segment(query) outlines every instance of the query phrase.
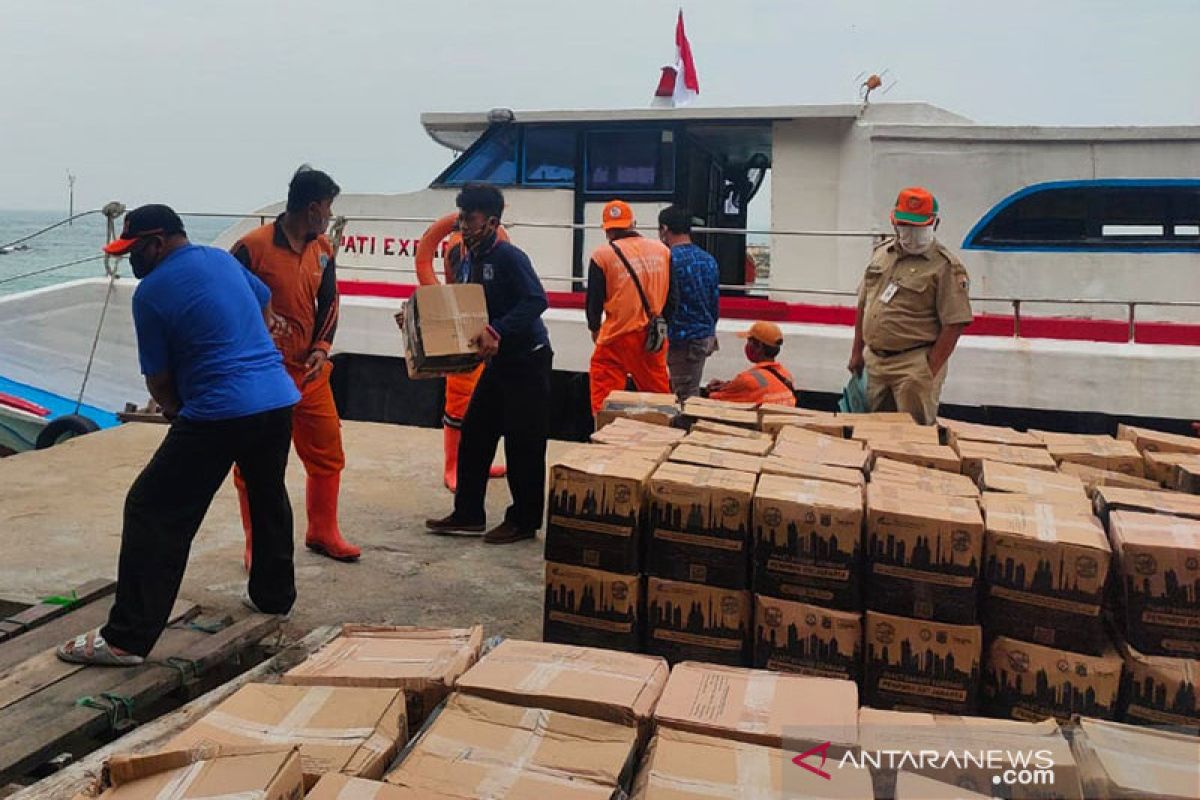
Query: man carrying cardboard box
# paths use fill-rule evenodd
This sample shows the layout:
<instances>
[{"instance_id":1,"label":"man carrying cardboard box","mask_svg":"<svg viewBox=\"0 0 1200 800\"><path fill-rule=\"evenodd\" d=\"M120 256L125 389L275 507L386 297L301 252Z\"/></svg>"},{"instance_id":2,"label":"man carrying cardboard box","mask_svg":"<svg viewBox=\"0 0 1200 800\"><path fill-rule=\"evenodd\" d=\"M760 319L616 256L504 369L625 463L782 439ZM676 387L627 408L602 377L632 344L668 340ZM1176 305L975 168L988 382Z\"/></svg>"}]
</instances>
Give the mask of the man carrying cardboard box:
<instances>
[{"instance_id":1,"label":"man carrying cardboard box","mask_svg":"<svg viewBox=\"0 0 1200 800\"><path fill-rule=\"evenodd\" d=\"M509 488L513 499L501 523L484 535L486 544L504 544L534 537L543 517L552 353L546 328L540 317L548 306L545 292L527 255L513 244L499 240L496 233L504 208L504 196L494 185L474 183L465 185L455 200L460 210L460 231L467 251L459 270L466 282L483 284L490 324L473 341L486 364L466 411L459 448L458 485L452 514L425 522L431 533L482 532L486 526L484 503L489 472L500 437L504 436Z\"/></svg>"}]
</instances>

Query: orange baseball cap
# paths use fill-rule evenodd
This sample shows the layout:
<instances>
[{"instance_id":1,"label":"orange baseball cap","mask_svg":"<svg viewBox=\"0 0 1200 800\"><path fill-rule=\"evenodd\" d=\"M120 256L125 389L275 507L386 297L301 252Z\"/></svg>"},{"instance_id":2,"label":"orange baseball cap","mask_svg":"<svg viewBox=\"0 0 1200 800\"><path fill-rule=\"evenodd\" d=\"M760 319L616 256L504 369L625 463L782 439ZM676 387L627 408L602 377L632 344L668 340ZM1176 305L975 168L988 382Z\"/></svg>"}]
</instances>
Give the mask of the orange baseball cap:
<instances>
[{"instance_id":1,"label":"orange baseball cap","mask_svg":"<svg viewBox=\"0 0 1200 800\"><path fill-rule=\"evenodd\" d=\"M602 214L602 226L603 230L618 229L627 229L634 227L634 218L632 210L628 203L621 200L612 200L605 204Z\"/></svg>"},{"instance_id":2,"label":"orange baseball cap","mask_svg":"<svg viewBox=\"0 0 1200 800\"><path fill-rule=\"evenodd\" d=\"M938 204L935 197L927 190L921 187L909 187L901 190L897 198L891 217L893 224L924 226L932 224L938 215Z\"/></svg>"},{"instance_id":3,"label":"orange baseball cap","mask_svg":"<svg viewBox=\"0 0 1200 800\"><path fill-rule=\"evenodd\" d=\"M779 326L772 322L759 320L753 323L749 329L736 335L740 338L754 340L771 347L781 347L785 339Z\"/></svg>"}]
</instances>

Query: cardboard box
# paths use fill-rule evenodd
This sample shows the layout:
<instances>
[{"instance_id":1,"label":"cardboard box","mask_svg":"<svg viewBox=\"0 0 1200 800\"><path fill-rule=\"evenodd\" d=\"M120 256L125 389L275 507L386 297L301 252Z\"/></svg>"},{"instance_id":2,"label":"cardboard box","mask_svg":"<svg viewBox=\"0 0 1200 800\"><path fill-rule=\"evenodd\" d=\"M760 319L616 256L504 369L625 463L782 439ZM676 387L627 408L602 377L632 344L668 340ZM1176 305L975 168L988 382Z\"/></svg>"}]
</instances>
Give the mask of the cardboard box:
<instances>
[{"instance_id":1,"label":"cardboard box","mask_svg":"<svg viewBox=\"0 0 1200 800\"><path fill-rule=\"evenodd\" d=\"M745 743L661 727L651 742L643 759L632 791L631 800L709 800L716 798L774 800L797 800L801 798L836 798L840 800L870 800L874 797L869 771L850 767L841 769L835 761L827 760L821 769L830 776L828 780L814 772L799 768L792 762L796 751Z\"/></svg>"},{"instance_id":2,"label":"cardboard box","mask_svg":"<svg viewBox=\"0 0 1200 800\"><path fill-rule=\"evenodd\" d=\"M1168 488L1177 489L1183 488L1176 479L1176 471L1179 466L1190 468L1192 473L1200 472L1200 454L1193 453L1163 452L1148 451L1142 454L1143 460L1143 472L1146 478L1156 482Z\"/></svg>"},{"instance_id":3,"label":"cardboard box","mask_svg":"<svg viewBox=\"0 0 1200 800\"><path fill-rule=\"evenodd\" d=\"M545 709L517 707L459 693L454 695L428 728L414 742L397 768L388 774L387 783L464 798L486 798L588 800L609 800L631 781L636 760L638 732L633 727Z\"/></svg>"},{"instance_id":4,"label":"cardboard box","mask_svg":"<svg viewBox=\"0 0 1200 800\"><path fill-rule=\"evenodd\" d=\"M780 431L771 455L796 461L822 464L865 471L869 454L861 442L838 439L798 428L787 428Z\"/></svg>"},{"instance_id":5,"label":"cardboard box","mask_svg":"<svg viewBox=\"0 0 1200 800\"><path fill-rule=\"evenodd\" d=\"M947 443L953 446L956 441L972 441L995 444L1003 444L1013 446L1044 447L1045 443L1032 434L1005 427L964 422L942 418L938 422L947 432Z\"/></svg>"},{"instance_id":6,"label":"cardboard box","mask_svg":"<svg viewBox=\"0 0 1200 800\"><path fill-rule=\"evenodd\" d=\"M434 707L448 695L456 679L478 659L483 639L483 628L478 625L467 628L429 628L410 626L346 624L338 637L281 676L281 682L288 685L369 687L401 689L406 695L408 726L413 729L419 726Z\"/></svg>"},{"instance_id":7,"label":"cardboard box","mask_svg":"<svg viewBox=\"0 0 1200 800\"><path fill-rule=\"evenodd\" d=\"M838 413L838 417L844 421L848 426L867 424L900 425L916 425L915 421L910 413L897 411L891 412Z\"/></svg>"},{"instance_id":8,"label":"cardboard box","mask_svg":"<svg viewBox=\"0 0 1200 800\"><path fill-rule=\"evenodd\" d=\"M763 403L758 408L760 417L775 415L816 418L821 417L832 418L836 415L832 412L796 406L767 403Z\"/></svg>"},{"instance_id":9,"label":"cardboard box","mask_svg":"<svg viewBox=\"0 0 1200 800\"><path fill-rule=\"evenodd\" d=\"M293 747L225 748L213 747L194 751L180 750L150 755L115 755L107 760L98 785L79 797L98 797L104 800L211 800L215 798L255 798L259 800L300 800L304 793L304 778L298 749Z\"/></svg>"},{"instance_id":10,"label":"cardboard box","mask_svg":"<svg viewBox=\"0 0 1200 800\"><path fill-rule=\"evenodd\" d=\"M862 441L870 445L875 442L898 443L898 442L931 445L941 445L938 427L918 425L910 421L906 423L890 423L864 422L852 424L849 429L849 439Z\"/></svg>"},{"instance_id":11,"label":"cardboard box","mask_svg":"<svg viewBox=\"0 0 1200 800\"><path fill-rule=\"evenodd\" d=\"M861 489L822 481L803 480L774 475L763 475L760 480L753 500L753 588L758 593L852 611L861 610L862 559L861 554L863 510Z\"/></svg>"},{"instance_id":12,"label":"cardboard box","mask_svg":"<svg viewBox=\"0 0 1200 800\"><path fill-rule=\"evenodd\" d=\"M769 455L763 460L761 472L795 478L826 481L861 488L865 483L865 478L861 470L795 460L778 455Z\"/></svg>"},{"instance_id":13,"label":"cardboard box","mask_svg":"<svg viewBox=\"0 0 1200 800\"><path fill-rule=\"evenodd\" d=\"M1110 514L1117 510L1125 510L1168 515L1184 518L1200 520L1200 497L1184 493L1162 490L1142 490L1110 486L1098 486L1093 495L1094 507L1098 516L1107 523Z\"/></svg>"},{"instance_id":14,"label":"cardboard box","mask_svg":"<svg viewBox=\"0 0 1200 800\"><path fill-rule=\"evenodd\" d=\"M685 662L674 666L654 715L659 730L667 728L771 747L783 747L785 735L790 746L797 740L827 742L842 751L855 745L857 738L858 690L852 681L783 674L770 671L724 667L705 663Z\"/></svg>"},{"instance_id":15,"label":"cardboard box","mask_svg":"<svg viewBox=\"0 0 1200 800\"><path fill-rule=\"evenodd\" d=\"M978 486L967 476L882 457L874 459L870 476L872 484L887 484L913 491L925 492L956 497L977 498L980 493Z\"/></svg>"},{"instance_id":16,"label":"cardboard box","mask_svg":"<svg viewBox=\"0 0 1200 800\"><path fill-rule=\"evenodd\" d=\"M545 559L560 563L599 568L611 572L634 574L640 571L646 516L648 509L648 481L658 462L618 449L600 449L594 445L582 445L570 449L551 465L545 549Z\"/></svg>"},{"instance_id":17,"label":"cardboard box","mask_svg":"<svg viewBox=\"0 0 1200 800\"><path fill-rule=\"evenodd\" d=\"M1187 462L1176 465L1172 472L1171 488L1192 494L1200 494L1200 463Z\"/></svg>"},{"instance_id":18,"label":"cardboard box","mask_svg":"<svg viewBox=\"0 0 1200 800\"><path fill-rule=\"evenodd\" d=\"M846 428L844 423L838 418L832 415L818 416L797 416L781 414L767 414L760 417L760 427L763 432L777 435L783 432L792 430L813 432L841 439L845 438Z\"/></svg>"},{"instance_id":19,"label":"cardboard box","mask_svg":"<svg viewBox=\"0 0 1200 800\"><path fill-rule=\"evenodd\" d=\"M481 284L468 283L464 284L439 284L419 286L407 302L404 328L406 364L409 378L425 378L471 371L481 362L478 352L470 345L471 340L480 335L488 324L489 319L484 290Z\"/></svg>"},{"instance_id":20,"label":"cardboard box","mask_svg":"<svg viewBox=\"0 0 1200 800\"><path fill-rule=\"evenodd\" d=\"M1112 554L1105 532L1087 508L1081 511L1045 503L1031 502L1017 495L989 494L984 496L983 511L985 520L984 625L990 635L1003 635L1044 645L1101 656L1110 645L1100 616Z\"/></svg>"},{"instance_id":21,"label":"cardboard box","mask_svg":"<svg viewBox=\"0 0 1200 800\"><path fill-rule=\"evenodd\" d=\"M757 474L762 470L764 461L763 457L693 445L684 443L673 449L669 457L670 461L714 468L725 469Z\"/></svg>"},{"instance_id":22,"label":"cardboard box","mask_svg":"<svg viewBox=\"0 0 1200 800\"><path fill-rule=\"evenodd\" d=\"M235 747L298 744L306 788L311 788L325 772L338 772L364 778L379 778L408 736L404 692L387 688L300 686L250 683L244 686L167 743L162 751L183 750L214 745Z\"/></svg>"},{"instance_id":23,"label":"cardboard box","mask_svg":"<svg viewBox=\"0 0 1200 800\"><path fill-rule=\"evenodd\" d=\"M1132 442L1104 437L1095 439L1088 439L1070 443L1048 443L1047 450L1057 463L1076 463L1142 478L1144 469L1142 455Z\"/></svg>"},{"instance_id":24,"label":"cardboard box","mask_svg":"<svg viewBox=\"0 0 1200 800\"><path fill-rule=\"evenodd\" d=\"M646 449L654 448L657 452L665 446L668 450L687 434L682 429L648 423L623 417L618 417L591 435L591 441L602 444L626 448L632 447ZM664 455L656 460L666 460Z\"/></svg>"},{"instance_id":25,"label":"cardboard box","mask_svg":"<svg viewBox=\"0 0 1200 800\"><path fill-rule=\"evenodd\" d=\"M756 479L755 474L670 462L656 469L650 480L651 509L648 572L661 577L732 588L746 588L749 584L750 534L750 510Z\"/></svg>"},{"instance_id":26,"label":"cardboard box","mask_svg":"<svg viewBox=\"0 0 1200 800\"><path fill-rule=\"evenodd\" d=\"M1078 714L1108 719L1115 718L1122 671L1122 659L1110 644L1103 655L1093 656L1021 641L1004 636L997 636L992 640L985 663L983 689L985 703L990 713L1026 721L1039 721L1052 715L1063 722Z\"/></svg>"},{"instance_id":27,"label":"cardboard box","mask_svg":"<svg viewBox=\"0 0 1200 800\"><path fill-rule=\"evenodd\" d=\"M634 392L619 390L609 394L596 417L595 430L600 430L618 418L624 418L662 426L674 425L681 414L675 394L663 393Z\"/></svg>"},{"instance_id":28,"label":"cardboard box","mask_svg":"<svg viewBox=\"0 0 1200 800\"><path fill-rule=\"evenodd\" d=\"M452 795L434 791L428 788L414 789L396 785L335 774L326 774L317 783L309 793L305 796L305 800L463 800L463 796L458 794Z\"/></svg>"},{"instance_id":29,"label":"cardboard box","mask_svg":"<svg viewBox=\"0 0 1200 800\"><path fill-rule=\"evenodd\" d=\"M961 471L961 463L957 453L950 447L936 444L883 440L872 440L868 443L872 459L885 458L895 461L910 463L915 465L957 474Z\"/></svg>"},{"instance_id":30,"label":"cardboard box","mask_svg":"<svg viewBox=\"0 0 1200 800\"><path fill-rule=\"evenodd\" d=\"M1152 453L1175 452L1200 454L1200 439L1192 436L1175 434L1122 424L1118 424L1116 439L1131 441L1141 453Z\"/></svg>"},{"instance_id":31,"label":"cardboard box","mask_svg":"<svg viewBox=\"0 0 1200 800\"><path fill-rule=\"evenodd\" d=\"M1156 490L1162 488L1153 481L1104 470L1081 464L1065 462L1059 466L1060 473L1079 477L1084 484L1085 490L1090 497L1094 495L1095 489L1100 486L1109 486L1139 489Z\"/></svg>"},{"instance_id":32,"label":"cardboard box","mask_svg":"<svg viewBox=\"0 0 1200 800\"><path fill-rule=\"evenodd\" d=\"M1008 463L985 460L982 464L979 479L980 488L987 491L1001 492L1026 495L1045 498L1051 501L1061 498L1087 503L1088 497L1081 479L1075 475L1065 474L1020 466Z\"/></svg>"},{"instance_id":33,"label":"cardboard box","mask_svg":"<svg viewBox=\"0 0 1200 800\"><path fill-rule=\"evenodd\" d=\"M1053 472L1057 470L1057 463L1045 449L1030 447L1017 447L1006 445L969 441L958 441L954 447L962 461L962 473L979 482L983 461L1001 462Z\"/></svg>"},{"instance_id":34,"label":"cardboard box","mask_svg":"<svg viewBox=\"0 0 1200 800\"><path fill-rule=\"evenodd\" d=\"M773 440L773 435L759 430L746 428L701 418L691 426L690 431L710 433L721 435L742 437L747 438ZM757 416L755 424L757 425Z\"/></svg>"},{"instance_id":35,"label":"cardboard box","mask_svg":"<svg viewBox=\"0 0 1200 800\"><path fill-rule=\"evenodd\" d=\"M1048 505L1057 508L1060 514L1070 514L1094 517L1094 510L1091 500L1085 495L1081 496L1072 494L1057 494L1052 489L1041 495L1035 495L989 491L983 492L979 499L981 507L991 499L1005 500L1030 505Z\"/></svg>"},{"instance_id":36,"label":"cardboard box","mask_svg":"<svg viewBox=\"0 0 1200 800\"><path fill-rule=\"evenodd\" d=\"M641 603L641 577L549 562L545 566L545 592L543 626L543 639L548 642L639 652L643 632L640 613Z\"/></svg>"},{"instance_id":37,"label":"cardboard box","mask_svg":"<svg viewBox=\"0 0 1200 800\"><path fill-rule=\"evenodd\" d=\"M1004 796L1017 800L1082 799L1079 772L1067 741L1054 719L1045 719L1035 723L977 717L911 712L887 711L864 707L859 712L860 747L864 759L877 753L882 767L875 772L877 796L925 800L938 797L959 798L973 797L972 791L989 798L996 786L995 779L1009 769L1050 769L1051 775L1003 786ZM912 794L912 787L905 788L907 770L941 786L935 793L933 783L921 783L920 788L929 788L929 793ZM889 751L907 754L932 753L938 757L919 760L901 754L893 760ZM947 788L956 793L945 794Z\"/></svg>"},{"instance_id":38,"label":"cardboard box","mask_svg":"<svg viewBox=\"0 0 1200 800\"><path fill-rule=\"evenodd\" d=\"M652 576L647 579L646 652L666 658L671 664L692 659L735 666L749 664L752 629L752 605L750 592L663 579Z\"/></svg>"},{"instance_id":39,"label":"cardboard box","mask_svg":"<svg viewBox=\"0 0 1200 800\"><path fill-rule=\"evenodd\" d=\"M1056 432L1033 429L1028 432L1048 447L1052 445L1064 446L1100 442L1114 438L1106 434L1087 434Z\"/></svg>"},{"instance_id":40,"label":"cardboard box","mask_svg":"<svg viewBox=\"0 0 1200 800\"><path fill-rule=\"evenodd\" d=\"M755 404L731 403L711 400L706 398L692 397L684 401L683 416L694 424L700 421L708 421L755 431L758 427L759 419Z\"/></svg>"},{"instance_id":41,"label":"cardboard box","mask_svg":"<svg viewBox=\"0 0 1200 800\"><path fill-rule=\"evenodd\" d=\"M1121 696L1122 710L1121 719L1127 722L1146 725L1191 727L1200 730L1200 699L1195 688L1200 684L1200 659L1144 655L1125 642L1117 642L1124 661L1123 686Z\"/></svg>"},{"instance_id":42,"label":"cardboard box","mask_svg":"<svg viewBox=\"0 0 1200 800\"><path fill-rule=\"evenodd\" d=\"M858 682L861 676L862 614L831 609L755 594L755 633L753 666L760 668L819 677L841 678Z\"/></svg>"},{"instance_id":43,"label":"cardboard box","mask_svg":"<svg viewBox=\"0 0 1200 800\"><path fill-rule=\"evenodd\" d=\"M959 624L971 624L977 620L977 595L983 555L984 526L978 505L971 499L895 490L887 485L868 484L867 503L865 565L866 606L870 609Z\"/></svg>"},{"instance_id":44,"label":"cardboard box","mask_svg":"<svg viewBox=\"0 0 1200 800\"><path fill-rule=\"evenodd\" d=\"M1087 718L1081 718L1072 737L1072 751L1079 768L1086 797L1110 800L1192 800L1200 796L1200 772L1196 768L1196 754L1200 740L1193 736Z\"/></svg>"},{"instance_id":45,"label":"cardboard box","mask_svg":"<svg viewBox=\"0 0 1200 800\"><path fill-rule=\"evenodd\" d=\"M893 800L972 800L991 798L991 794L983 794L950 784L909 772L899 772L896 778Z\"/></svg>"},{"instance_id":46,"label":"cardboard box","mask_svg":"<svg viewBox=\"0 0 1200 800\"><path fill-rule=\"evenodd\" d=\"M514 705L555 710L627 725L643 726L648 720L667 680L668 668L663 659L603 649L506 639L484 656L457 681L458 691Z\"/></svg>"},{"instance_id":47,"label":"cardboard box","mask_svg":"<svg viewBox=\"0 0 1200 800\"><path fill-rule=\"evenodd\" d=\"M925 710L956 714L973 714L978 704L982 632L979 625L954 625L868 611L865 618L864 702L877 709Z\"/></svg>"},{"instance_id":48,"label":"cardboard box","mask_svg":"<svg viewBox=\"0 0 1200 800\"><path fill-rule=\"evenodd\" d=\"M1200 658L1200 522L1158 514L1148 514L1126 511L1113 511L1109 521L1109 531L1116 561L1115 577L1119 582L1123 611L1125 637L1136 649L1145 654Z\"/></svg>"},{"instance_id":49,"label":"cardboard box","mask_svg":"<svg viewBox=\"0 0 1200 800\"><path fill-rule=\"evenodd\" d=\"M740 453L762 457L771 451L774 443L768 439L754 439L737 436L726 436L698 431L689 432L679 443Z\"/></svg>"}]
</instances>

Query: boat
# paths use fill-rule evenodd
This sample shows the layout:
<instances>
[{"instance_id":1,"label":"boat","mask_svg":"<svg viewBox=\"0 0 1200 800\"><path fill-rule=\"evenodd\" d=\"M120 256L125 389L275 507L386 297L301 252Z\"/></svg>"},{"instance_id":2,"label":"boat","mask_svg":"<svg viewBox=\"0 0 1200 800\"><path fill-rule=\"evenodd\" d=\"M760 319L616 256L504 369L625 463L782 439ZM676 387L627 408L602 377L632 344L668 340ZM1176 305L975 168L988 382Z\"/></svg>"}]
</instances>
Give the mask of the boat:
<instances>
[{"instance_id":1,"label":"boat","mask_svg":"<svg viewBox=\"0 0 1200 800\"><path fill-rule=\"evenodd\" d=\"M961 418L1018 425L1111 432L1114 419L1184 430L1200 388L1200 271L1200 125L1083 127L984 125L923 102L761 107L433 113L420 117L427 134L448 150L448 162L423 189L397 194L342 193L333 209L344 220L337 258L342 299L334 385L344 412L393 421L436 421L436 388L407 381L401 369L386 366L404 354L392 315L416 286L414 257L417 240L432 221L453 210L455 193L468 180L496 182L506 193L505 223L515 243L528 252L548 291L551 307L545 315L555 351L556 391L577 419L554 430L576 436L587 426L583 380L591 350L583 309L587 254L602 241L598 211L613 196L630 201L643 233L654 236L658 208L680 202L694 214L697 241L716 256L721 267L723 348L708 362L708 376L733 374L743 366L732 335L757 317L779 321L787 339L783 359L797 377L803 403L828 406L845 383L857 285L872 248L890 233L886 215L899 188L919 183L934 191L942 211L938 238L961 256L971 275L976 319L959 343L943 395L943 404ZM103 384L88 391L109 409L141 394L127 306L133 281L121 277L110 295L118 308L96 353ZM54 297L0 298L0 332L14 332L6 321L88 307L78 318L92 320L109 281L100 279L55 289ZM280 201L241 215L215 242L222 247L283 211ZM60 346L80 349L94 331L55 330ZM14 368L0 355L0 376ZM747 252L763 264L748 270Z\"/></svg>"}]
</instances>

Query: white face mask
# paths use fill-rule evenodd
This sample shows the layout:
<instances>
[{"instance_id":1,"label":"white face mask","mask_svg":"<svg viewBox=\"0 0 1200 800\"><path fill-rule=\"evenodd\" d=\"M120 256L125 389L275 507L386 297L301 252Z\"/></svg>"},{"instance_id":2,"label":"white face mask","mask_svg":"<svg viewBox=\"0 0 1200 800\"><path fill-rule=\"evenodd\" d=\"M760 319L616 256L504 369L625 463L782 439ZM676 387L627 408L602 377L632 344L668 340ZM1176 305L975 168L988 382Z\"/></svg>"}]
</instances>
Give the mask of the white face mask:
<instances>
[{"instance_id":1,"label":"white face mask","mask_svg":"<svg viewBox=\"0 0 1200 800\"><path fill-rule=\"evenodd\" d=\"M934 225L923 226L903 225L896 225L895 230L900 247L907 253L918 255L925 253L934 244Z\"/></svg>"}]
</instances>

